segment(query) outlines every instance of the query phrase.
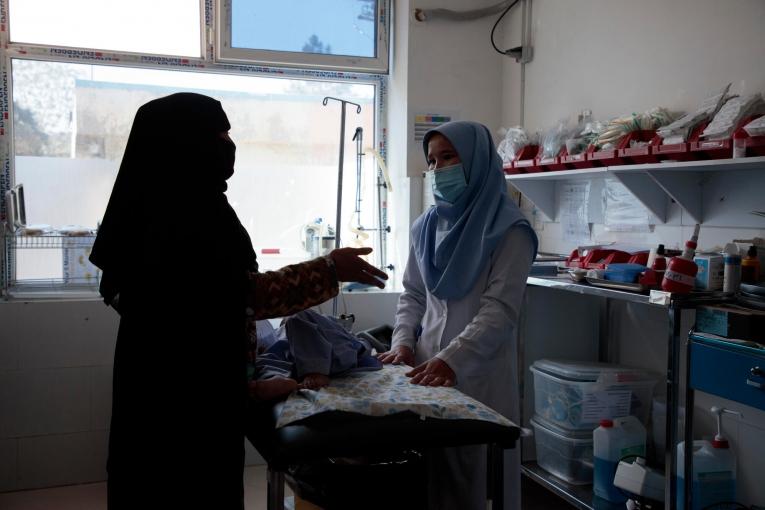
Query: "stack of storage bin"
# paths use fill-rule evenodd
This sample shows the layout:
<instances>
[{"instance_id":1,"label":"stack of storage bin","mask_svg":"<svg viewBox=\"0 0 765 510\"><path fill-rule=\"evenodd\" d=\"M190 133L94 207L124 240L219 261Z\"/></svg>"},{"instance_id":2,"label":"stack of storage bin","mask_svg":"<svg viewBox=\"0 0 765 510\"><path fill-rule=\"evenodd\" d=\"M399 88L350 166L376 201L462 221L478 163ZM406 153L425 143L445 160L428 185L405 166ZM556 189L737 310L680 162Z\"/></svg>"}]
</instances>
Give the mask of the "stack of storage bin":
<instances>
[{"instance_id":1,"label":"stack of storage bin","mask_svg":"<svg viewBox=\"0 0 765 510\"><path fill-rule=\"evenodd\" d=\"M535 414L531 421L534 431L538 465L558 477L572 484L590 484L593 478L593 431L602 419L633 415L646 424L649 418L653 389L657 380L644 370L609 364L576 362L544 359L534 362L530 368L534 377Z\"/></svg>"}]
</instances>

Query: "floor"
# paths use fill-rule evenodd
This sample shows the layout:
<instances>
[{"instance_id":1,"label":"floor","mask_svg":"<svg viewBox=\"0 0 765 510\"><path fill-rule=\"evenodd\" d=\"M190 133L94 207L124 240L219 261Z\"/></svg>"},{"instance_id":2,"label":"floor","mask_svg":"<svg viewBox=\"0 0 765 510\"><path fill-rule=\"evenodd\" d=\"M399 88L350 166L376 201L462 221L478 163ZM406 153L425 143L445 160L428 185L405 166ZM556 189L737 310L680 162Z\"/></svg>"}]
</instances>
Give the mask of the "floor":
<instances>
[{"instance_id":1,"label":"floor","mask_svg":"<svg viewBox=\"0 0 765 510\"><path fill-rule=\"evenodd\" d=\"M104 510L106 506L106 488L104 482L34 490L0 493L0 509L5 510ZM523 503L523 510L569 510L573 508L561 499L524 477L522 485ZM248 466L245 470L245 510L266 510L266 466ZM288 488L287 494L292 495Z\"/></svg>"}]
</instances>

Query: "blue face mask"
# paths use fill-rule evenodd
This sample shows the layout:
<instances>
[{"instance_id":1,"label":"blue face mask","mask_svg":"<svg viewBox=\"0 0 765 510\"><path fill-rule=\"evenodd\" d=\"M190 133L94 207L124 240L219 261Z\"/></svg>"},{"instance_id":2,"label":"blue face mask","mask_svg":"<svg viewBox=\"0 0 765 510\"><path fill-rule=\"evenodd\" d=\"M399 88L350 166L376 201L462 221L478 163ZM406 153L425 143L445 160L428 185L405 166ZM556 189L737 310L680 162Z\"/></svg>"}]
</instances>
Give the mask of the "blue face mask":
<instances>
[{"instance_id":1,"label":"blue face mask","mask_svg":"<svg viewBox=\"0 0 765 510\"><path fill-rule=\"evenodd\" d=\"M443 167L434 171L432 183L433 194L436 198L452 204L459 198L467 186L463 164L459 163L448 167Z\"/></svg>"}]
</instances>

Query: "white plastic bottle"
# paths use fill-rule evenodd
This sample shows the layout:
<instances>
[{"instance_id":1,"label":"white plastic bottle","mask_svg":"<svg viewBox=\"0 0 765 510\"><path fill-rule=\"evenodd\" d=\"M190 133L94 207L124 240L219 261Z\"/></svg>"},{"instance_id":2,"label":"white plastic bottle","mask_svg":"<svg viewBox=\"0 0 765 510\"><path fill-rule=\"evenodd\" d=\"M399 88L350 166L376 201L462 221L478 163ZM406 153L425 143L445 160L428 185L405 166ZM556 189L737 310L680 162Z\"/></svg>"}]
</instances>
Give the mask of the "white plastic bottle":
<instances>
[{"instance_id":1,"label":"white plastic bottle","mask_svg":"<svg viewBox=\"0 0 765 510\"><path fill-rule=\"evenodd\" d=\"M730 448L728 442L721 434L721 414L725 412L735 414L739 413L715 406L710 410L717 415L718 431L713 441L699 440L693 441L692 507L688 510L700 510L720 502L734 502L736 495L736 461L734 453ZM685 503L684 484L685 476L684 465L685 443L680 441L677 448L677 494L678 508L686 508Z\"/></svg>"},{"instance_id":2,"label":"white plastic bottle","mask_svg":"<svg viewBox=\"0 0 765 510\"><path fill-rule=\"evenodd\" d=\"M623 458L635 455L645 457L646 435L646 430L637 417L628 416L609 420L601 420L600 425L593 433L594 483L594 494L613 503L626 503L627 497L620 490L613 485L614 476L619 462Z\"/></svg>"}]
</instances>

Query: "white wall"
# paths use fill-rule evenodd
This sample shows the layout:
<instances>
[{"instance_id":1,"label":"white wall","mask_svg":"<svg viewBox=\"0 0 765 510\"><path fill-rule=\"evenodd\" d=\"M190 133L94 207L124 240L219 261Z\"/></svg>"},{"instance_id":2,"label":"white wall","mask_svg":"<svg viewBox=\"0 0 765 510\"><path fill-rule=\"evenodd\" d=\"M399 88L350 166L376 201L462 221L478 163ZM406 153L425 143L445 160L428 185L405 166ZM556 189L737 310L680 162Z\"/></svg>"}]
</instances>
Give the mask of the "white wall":
<instances>
[{"instance_id":1,"label":"white wall","mask_svg":"<svg viewBox=\"0 0 765 510\"><path fill-rule=\"evenodd\" d=\"M729 3L712 0L533 0L532 31L533 61L525 66L525 85L521 80L521 65L508 58L503 65L503 126L518 125L523 111L526 128L533 131L547 127L586 108L591 109L597 119L605 120L627 113L643 111L656 106L689 111L712 92L731 82L733 93L765 92L765 66L761 65L765 41L765 3L759 0L737 0ZM744 420L725 419L724 427L739 455L739 498L743 503L765 505L765 486L761 483L765 462L760 446L742 446L760 444L765 423L765 412L702 394L696 400L696 437L708 436L713 430L708 410L714 403L742 411ZM610 334L617 338L619 361L656 370L665 366L666 318L662 311L619 305L612 308ZM618 240L650 246L662 243L670 247L679 246L689 237L692 223L676 204L671 204L667 224L658 224L653 232L638 234L606 232L600 219L594 218L592 242ZM702 226L699 245L703 249L720 246L734 238L765 237L765 223L762 228L744 228L734 224L723 226ZM574 246L563 238L559 222L541 221L538 213L535 222L543 250L568 253ZM520 45L520 10L516 8L505 26L505 47ZM539 324L528 338L551 338L567 331L543 332ZM524 200L530 211L534 208Z\"/></svg>"}]
</instances>

